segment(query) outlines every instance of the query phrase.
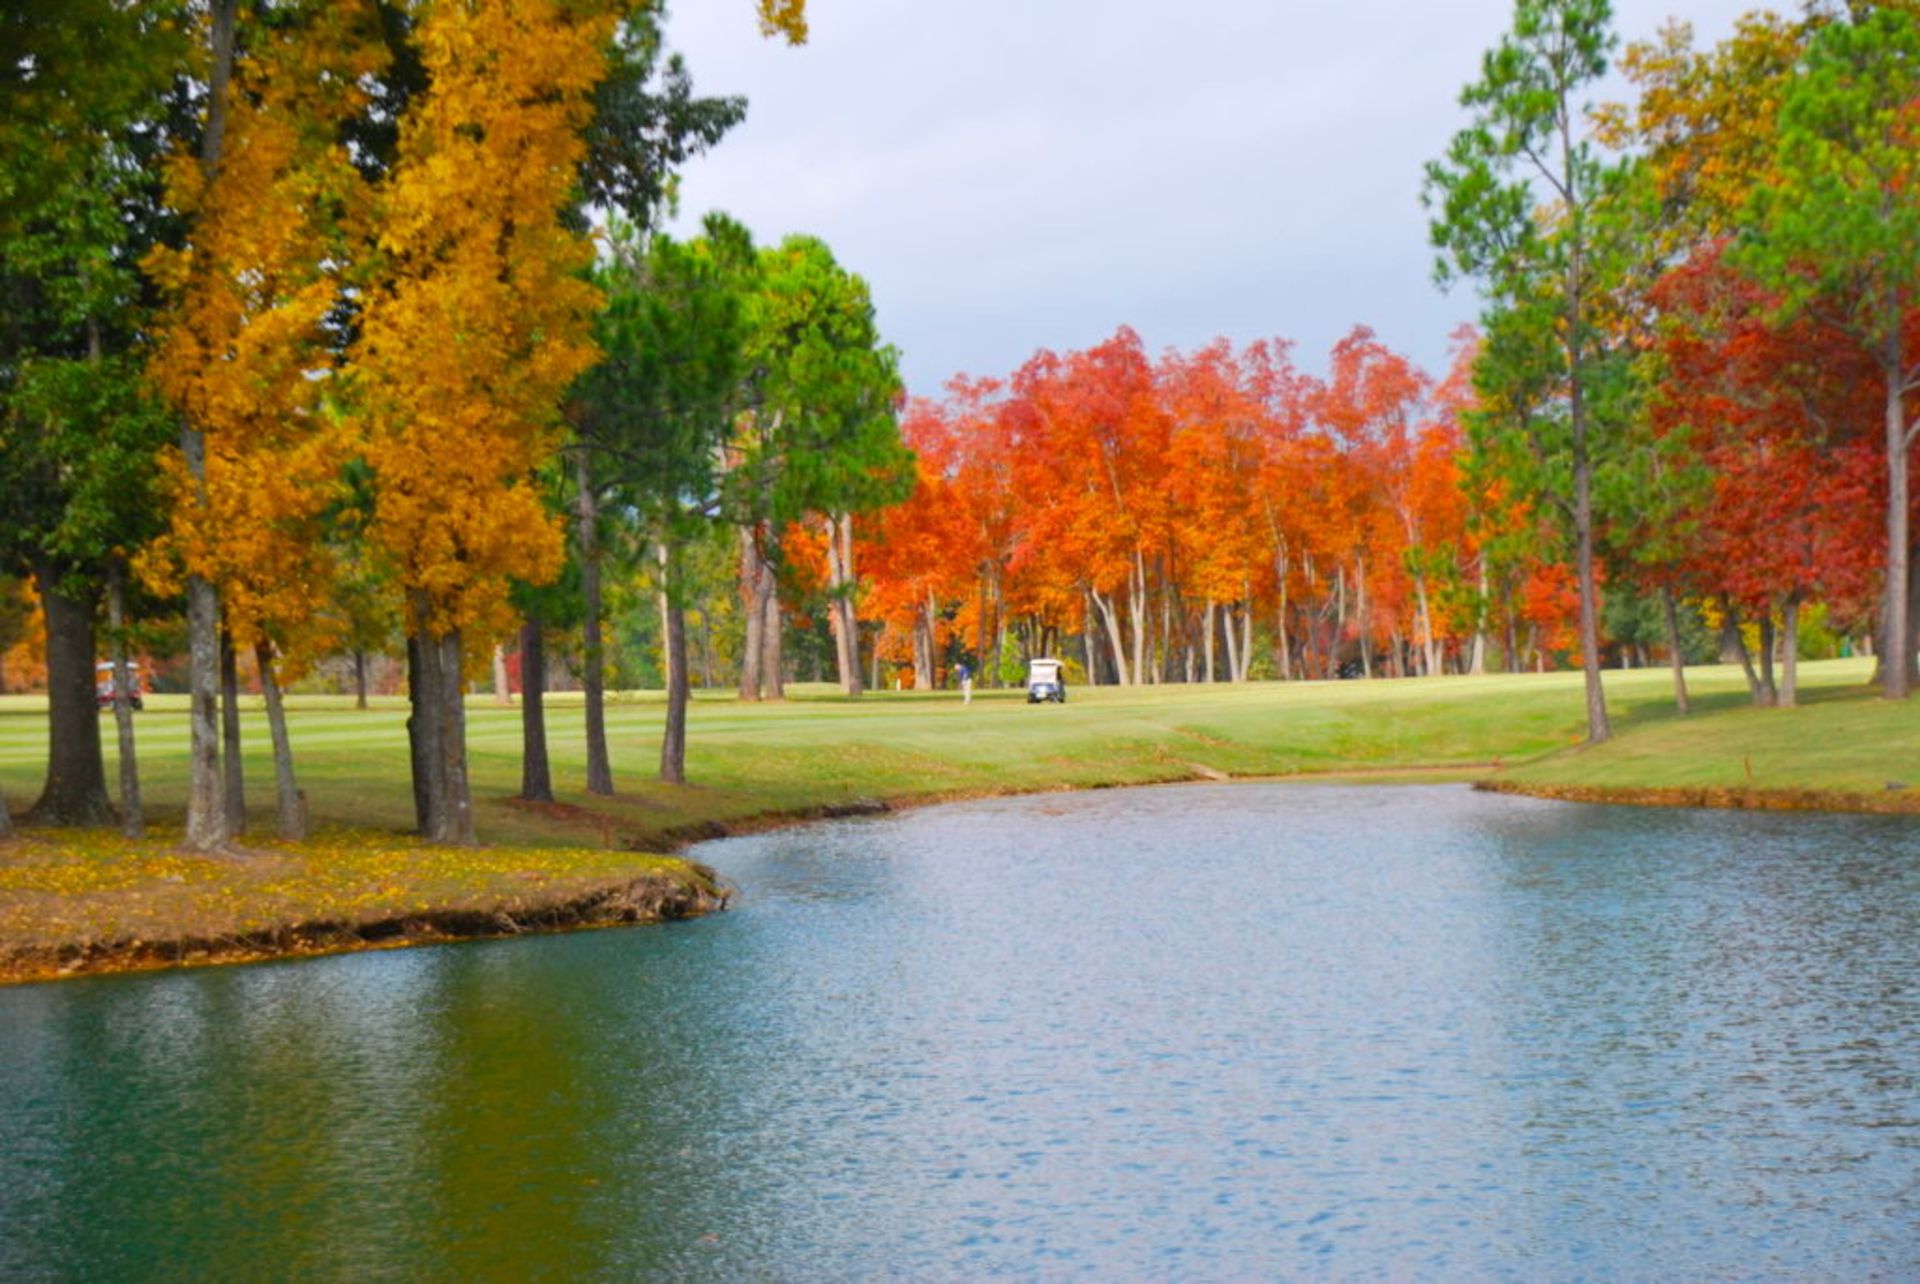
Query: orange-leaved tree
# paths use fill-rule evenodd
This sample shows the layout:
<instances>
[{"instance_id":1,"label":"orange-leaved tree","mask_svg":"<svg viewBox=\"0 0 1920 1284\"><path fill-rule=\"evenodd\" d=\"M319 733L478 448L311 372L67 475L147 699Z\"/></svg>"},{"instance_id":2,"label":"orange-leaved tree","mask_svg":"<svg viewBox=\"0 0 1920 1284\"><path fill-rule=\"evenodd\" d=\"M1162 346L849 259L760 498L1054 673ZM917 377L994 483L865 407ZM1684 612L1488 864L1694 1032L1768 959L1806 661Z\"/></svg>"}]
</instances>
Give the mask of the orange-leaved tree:
<instances>
[{"instance_id":1,"label":"orange-leaved tree","mask_svg":"<svg viewBox=\"0 0 1920 1284\"><path fill-rule=\"evenodd\" d=\"M397 161L379 200L378 271L367 285L353 361L355 416L374 478L372 537L405 594L406 627L418 677L410 729L416 802L423 834L442 842L475 842L461 694L464 642L505 632L508 579L544 582L556 573L562 555L561 532L528 478L557 445L562 395L595 358L588 331L598 296L581 274L592 256L590 241L564 220L618 8L613 0L478 0L425 7L416 37L432 85L401 121Z\"/></svg>"},{"instance_id":2,"label":"orange-leaved tree","mask_svg":"<svg viewBox=\"0 0 1920 1284\"><path fill-rule=\"evenodd\" d=\"M225 783L206 770L212 757L210 691L202 673L212 622L208 607L217 592L225 635L255 648L269 702L282 835L302 837L305 827L273 662L274 648L299 643L325 599L330 578L318 525L333 496L341 455L339 435L323 404L336 355L327 326L364 227L365 192L340 137L340 124L363 106L362 84L385 61L373 5L365 0L302 0L277 6L271 16L225 4L216 12L211 82L216 96L198 156L175 155L167 172L169 199L191 229L182 245L155 250L145 265L167 300L150 369L156 385L189 427L169 466L174 501L169 528L141 563L144 575L159 587L188 586L196 673L194 698L195 784L189 799L188 842L197 847L217 847L242 827L236 711L230 683Z\"/></svg>"}]
</instances>

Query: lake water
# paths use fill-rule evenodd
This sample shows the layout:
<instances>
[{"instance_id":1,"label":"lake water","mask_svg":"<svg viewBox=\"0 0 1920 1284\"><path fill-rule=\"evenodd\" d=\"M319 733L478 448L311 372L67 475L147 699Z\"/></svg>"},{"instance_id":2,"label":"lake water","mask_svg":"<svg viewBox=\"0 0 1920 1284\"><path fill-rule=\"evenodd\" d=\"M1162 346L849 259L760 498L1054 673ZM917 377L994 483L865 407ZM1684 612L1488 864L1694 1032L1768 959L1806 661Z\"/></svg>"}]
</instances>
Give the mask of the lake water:
<instances>
[{"instance_id":1,"label":"lake water","mask_svg":"<svg viewBox=\"0 0 1920 1284\"><path fill-rule=\"evenodd\" d=\"M1905 819L1608 809L1478 795L1461 788L1220 785L1044 796L960 805L711 844L699 853L743 886L735 912L691 924L0 990L0 1278L974 1278L991 1274L1152 1278L1912 1278L1920 1274L1920 827Z\"/></svg>"}]
</instances>

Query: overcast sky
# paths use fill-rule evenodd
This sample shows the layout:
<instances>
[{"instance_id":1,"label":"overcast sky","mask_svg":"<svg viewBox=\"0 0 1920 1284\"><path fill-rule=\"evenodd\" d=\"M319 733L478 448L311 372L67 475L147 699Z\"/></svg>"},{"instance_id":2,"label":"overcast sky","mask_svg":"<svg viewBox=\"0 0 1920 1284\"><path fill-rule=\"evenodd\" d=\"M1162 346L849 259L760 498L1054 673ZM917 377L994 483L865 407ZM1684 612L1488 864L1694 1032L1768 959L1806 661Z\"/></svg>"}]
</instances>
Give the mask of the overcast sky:
<instances>
[{"instance_id":1,"label":"overcast sky","mask_svg":"<svg viewBox=\"0 0 1920 1284\"><path fill-rule=\"evenodd\" d=\"M800 230L818 235L871 285L884 335L901 348L910 391L934 396L951 375L1004 376L1039 348L1083 348L1130 324L1153 351L1211 339L1294 338L1301 365L1318 371L1330 345L1358 322L1440 374L1452 329L1478 312L1470 290L1443 294L1432 285L1420 171L1462 123L1456 96L1510 21L1511 0L1183 0L809 0L812 40L798 49L758 37L750 0L677 0L667 28L702 92L747 95L748 120L684 174L680 231L714 208L743 220L763 242ZM1650 36L1669 15L1691 20L1702 43L1720 40L1753 0L1616 0L1618 29L1628 40Z\"/></svg>"}]
</instances>

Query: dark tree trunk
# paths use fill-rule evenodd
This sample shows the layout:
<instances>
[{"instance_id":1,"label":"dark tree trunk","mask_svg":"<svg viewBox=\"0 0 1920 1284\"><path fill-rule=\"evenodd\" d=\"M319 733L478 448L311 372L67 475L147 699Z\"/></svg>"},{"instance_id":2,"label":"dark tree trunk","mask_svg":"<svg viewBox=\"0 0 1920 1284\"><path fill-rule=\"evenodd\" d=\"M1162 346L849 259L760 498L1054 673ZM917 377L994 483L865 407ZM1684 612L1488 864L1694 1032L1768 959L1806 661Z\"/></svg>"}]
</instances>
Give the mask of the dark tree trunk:
<instances>
[{"instance_id":1,"label":"dark tree trunk","mask_svg":"<svg viewBox=\"0 0 1920 1284\"><path fill-rule=\"evenodd\" d=\"M586 788L590 794L609 796L615 793L606 732L604 696L605 668L602 612L601 557L597 525L597 503L584 452L576 456L578 537L581 555L581 580L584 610L582 684L584 696L587 759Z\"/></svg>"},{"instance_id":2,"label":"dark tree trunk","mask_svg":"<svg viewBox=\"0 0 1920 1284\"><path fill-rule=\"evenodd\" d=\"M1779 698L1774 671L1774 657L1776 634L1771 612L1767 610L1759 620L1759 661L1760 685L1755 694L1755 704L1764 707L1777 707Z\"/></svg>"},{"instance_id":3,"label":"dark tree trunk","mask_svg":"<svg viewBox=\"0 0 1920 1284\"><path fill-rule=\"evenodd\" d=\"M1001 683L1006 631L1004 599L1000 571L997 565L992 578L989 604L993 620L993 627L991 631L991 655L986 658L987 667L982 679L984 685L998 687Z\"/></svg>"},{"instance_id":4,"label":"dark tree trunk","mask_svg":"<svg viewBox=\"0 0 1920 1284\"><path fill-rule=\"evenodd\" d=\"M243 763L241 756L241 733L236 653L230 633L223 629L219 636L223 794L229 834L237 836L246 832L246 816Z\"/></svg>"},{"instance_id":5,"label":"dark tree trunk","mask_svg":"<svg viewBox=\"0 0 1920 1284\"><path fill-rule=\"evenodd\" d=\"M1908 564L1907 616L1908 622L1908 642L1910 649L1920 637L1920 549L1909 548ZM1881 615L1870 635L1871 652L1877 661L1871 681L1874 685L1885 687L1887 656L1896 653L1894 646L1888 643L1885 632L1885 603ZM1910 657L1908 681L1909 690L1920 683L1920 657Z\"/></svg>"},{"instance_id":6,"label":"dark tree trunk","mask_svg":"<svg viewBox=\"0 0 1920 1284\"><path fill-rule=\"evenodd\" d=\"M520 796L527 801L554 802L551 780L551 771L544 716L545 673L546 667L543 627L537 611L527 613L520 632L520 662L523 722L523 770Z\"/></svg>"},{"instance_id":7,"label":"dark tree trunk","mask_svg":"<svg viewBox=\"0 0 1920 1284\"><path fill-rule=\"evenodd\" d=\"M1720 663L1725 664L1737 664L1747 680L1747 694L1757 704L1761 704L1761 677L1753 668L1753 653L1747 652L1747 640L1740 630L1740 615L1723 596L1719 603L1724 613L1720 627Z\"/></svg>"},{"instance_id":8,"label":"dark tree trunk","mask_svg":"<svg viewBox=\"0 0 1920 1284\"><path fill-rule=\"evenodd\" d=\"M281 838L290 841L304 841L309 834L306 800L297 786L283 696L274 667L274 658L271 646L263 641L256 644L255 655L266 706L275 769L277 829Z\"/></svg>"},{"instance_id":9,"label":"dark tree trunk","mask_svg":"<svg viewBox=\"0 0 1920 1284\"><path fill-rule=\"evenodd\" d=\"M452 845L473 845L476 841L465 749L465 724L462 685L462 640L458 629L438 636L431 631L432 608L424 592L411 589L409 606L418 661L414 686L417 738L413 748L417 803L425 818L423 833L430 842Z\"/></svg>"},{"instance_id":10,"label":"dark tree trunk","mask_svg":"<svg viewBox=\"0 0 1920 1284\"><path fill-rule=\"evenodd\" d=\"M1920 654L1914 651L1916 640L1920 640L1920 549L1909 549L1908 594L1908 643L1909 687L1920 686Z\"/></svg>"},{"instance_id":11,"label":"dark tree trunk","mask_svg":"<svg viewBox=\"0 0 1920 1284\"><path fill-rule=\"evenodd\" d=\"M141 795L132 704L134 694L133 679L127 652L124 569L115 563L108 572L108 607L113 665L114 712L119 753L120 801L121 829L129 839L144 836L144 813Z\"/></svg>"},{"instance_id":12,"label":"dark tree trunk","mask_svg":"<svg viewBox=\"0 0 1920 1284\"><path fill-rule=\"evenodd\" d=\"M659 545L662 584L661 601L666 659L667 713L661 748L660 780L679 785L685 782L686 729L689 698L689 683L685 613L679 576L677 551L664 536Z\"/></svg>"},{"instance_id":13,"label":"dark tree trunk","mask_svg":"<svg viewBox=\"0 0 1920 1284\"><path fill-rule=\"evenodd\" d=\"M1664 587L1661 592L1673 675L1677 713L1682 717L1690 714L1690 703L1685 674L1685 659L1682 647L1676 596L1671 587Z\"/></svg>"},{"instance_id":14,"label":"dark tree trunk","mask_svg":"<svg viewBox=\"0 0 1920 1284\"><path fill-rule=\"evenodd\" d=\"M96 691L94 601L71 596L56 566L45 562L34 569L45 621L48 678L49 752L43 792L25 817L34 823L65 827L84 827L112 823L114 815L106 786Z\"/></svg>"},{"instance_id":15,"label":"dark tree trunk","mask_svg":"<svg viewBox=\"0 0 1920 1284\"><path fill-rule=\"evenodd\" d=\"M0 794L0 842L10 841L15 837L10 812L4 794Z\"/></svg>"},{"instance_id":16,"label":"dark tree trunk","mask_svg":"<svg viewBox=\"0 0 1920 1284\"><path fill-rule=\"evenodd\" d=\"M356 647L353 653L355 672L356 708L362 710L368 708L368 669L366 651Z\"/></svg>"},{"instance_id":17,"label":"dark tree trunk","mask_svg":"<svg viewBox=\"0 0 1920 1284\"><path fill-rule=\"evenodd\" d=\"M432 834L437 827L441 793L436 782L439 758L439 739L437 685L434 680L434 658L421 632L416 611L415 629L407 638L410 713L407 721L413 793L416 810L417 832L424 837Z\"/></svg>"},{"instance_id":18,"label":"dark tree trunk","mask_svg":"<svg viewBox=\"0 0 1920 1284\"><path fill-rule=\"evenodd\" d=\"M1736 609L1729 600L1722 597L1723 619L1720 642L1722 663L1739 663L1749 688L1751 698L1756 705L1764 704L1762 683L1744 639Z\"/></svg>"}]
</instances>

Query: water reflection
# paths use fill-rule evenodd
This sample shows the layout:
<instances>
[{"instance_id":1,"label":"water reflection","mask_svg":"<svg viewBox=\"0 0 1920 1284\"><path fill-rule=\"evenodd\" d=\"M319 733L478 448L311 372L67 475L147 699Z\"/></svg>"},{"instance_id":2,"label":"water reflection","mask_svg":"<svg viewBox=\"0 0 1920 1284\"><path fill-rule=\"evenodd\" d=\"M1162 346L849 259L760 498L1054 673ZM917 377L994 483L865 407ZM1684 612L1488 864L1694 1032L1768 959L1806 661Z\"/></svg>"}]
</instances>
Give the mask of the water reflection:
<instances>
[{"instance_id":1,"label":"water reflection","mask_svg":"<svg viewBox=\"0 0 1920 1284\"><path fill-rule=\"evenodd\" d=\"M16 989L0 1003L0 1276L577 1277L1059 1274L1584 1277L1905 1275L1919 1268L1920 844L1906 821L1574 808L1432 788L1220 786L1004 800L726 842L703 852L747 891L737 913L677 927Z\"/></svg>"}]
</instances>

